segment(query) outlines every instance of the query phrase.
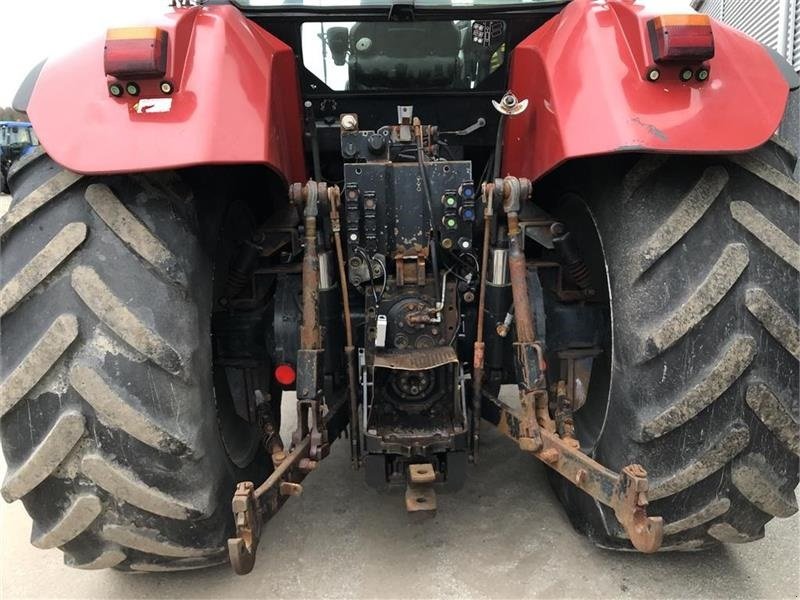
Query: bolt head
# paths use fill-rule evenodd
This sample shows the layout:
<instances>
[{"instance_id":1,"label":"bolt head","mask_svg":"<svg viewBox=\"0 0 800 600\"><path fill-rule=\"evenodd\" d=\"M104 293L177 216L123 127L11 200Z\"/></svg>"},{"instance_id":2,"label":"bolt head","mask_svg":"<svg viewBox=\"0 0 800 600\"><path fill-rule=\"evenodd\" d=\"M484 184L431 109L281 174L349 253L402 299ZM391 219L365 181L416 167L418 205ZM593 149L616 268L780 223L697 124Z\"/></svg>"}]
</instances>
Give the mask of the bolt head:
<instances>
[{"instance_id":1,"label":"bolt head","mask_svg":"<svg viewBox=\"0 0 800 600\"><path fill-rule=\"evenodd\" d=\"M346 114L341 117L341 127L346 131L351 131L356 129L357 125L357 120L354 114Z\"/></svg>"}]
</instances>

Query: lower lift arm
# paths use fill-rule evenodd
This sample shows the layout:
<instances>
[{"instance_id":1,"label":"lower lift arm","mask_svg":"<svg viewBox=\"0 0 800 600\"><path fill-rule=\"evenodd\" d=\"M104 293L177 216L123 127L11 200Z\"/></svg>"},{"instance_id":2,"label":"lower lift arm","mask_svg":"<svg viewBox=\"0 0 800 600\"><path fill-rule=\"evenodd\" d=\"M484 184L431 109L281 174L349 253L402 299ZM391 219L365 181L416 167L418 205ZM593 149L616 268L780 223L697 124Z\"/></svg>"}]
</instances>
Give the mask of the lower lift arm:
<instances>
[{"instance_id":1,"label":"lower lift arm","mask_svg":"<svg viewBox=\"0 0 800 600\"><path fill-rule=\"evenodd\" d=\"M562 418L558 428L549 415L546 370L541 348L535 338L534 318L527 290L527 272L518 217L522 202L532 194L530 181L513 177L506 177L486 186L484 196L490 203L495 195L501 195L503 207L507 216L510 246L509 255L509 268L517 322L516 363L522 413L517 414L501 401L492 399L494 410L488 410L490 419L502 432L516 441L522 450L528 451L589 495L613 509L617 519L628 535L634 547L641 552L652 553L660 548L663 536L663 521L661 517L648 517L646 513L648 484L646 471L639 465L628 465L618 474L606 468L581 451L573 433L571 418L565 428Z\"/></svg>"}]
</instances>

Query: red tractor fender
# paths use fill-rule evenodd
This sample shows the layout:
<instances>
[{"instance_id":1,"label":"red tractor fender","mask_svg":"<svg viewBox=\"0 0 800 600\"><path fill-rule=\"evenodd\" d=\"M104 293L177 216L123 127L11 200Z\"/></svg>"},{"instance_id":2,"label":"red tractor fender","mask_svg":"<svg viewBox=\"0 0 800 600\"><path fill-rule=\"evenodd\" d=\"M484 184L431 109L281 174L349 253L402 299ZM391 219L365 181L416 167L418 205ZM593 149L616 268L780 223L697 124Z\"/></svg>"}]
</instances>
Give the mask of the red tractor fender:
<instances>
[{"instance_id":1,"label":"red tractor fender","mask_svg":"<svg viewBox=\"0 0 800 600\"><path fill-rule=\"evenodd\" d=\"M116 173L168 169L207 164L261 163L269 166L287 181L305 180L301 105L295 55L289 46L252 23L232 6L179 8L150 24L168 33L167 70L165 78L136 81L141 88L140 96L110 96L104 65L104 38L95 39L70 54L49 59L42 68L28 99L27 111L44 147L57 163L83 174ZM168 96L159 89L162 79L172 82L175 90ZM162 112L154 112L152 99L159 99Z\"/></svg>"},{"instance_id":2,"label":"red tractor fender","mask_svg":"<svg viewBox=\"0 0 800 600\"><path fill-rule=\"evenodd\" d=\"M530 100L526 112L508 119L504 136L503 171L536 180L567 160L580 157L625 152L686 153L732 153L750 150L766 142L779 126L791 86L767 49L750 38L718 22L711 21L716 55L703 63L710 67L710 77L705 81L681 82L679 72L687 64L658 65L662 76L654 83L647 79L648 70L654 66L646 22L660 14L648 6L656 3L629 0L573 0L563 11L521 42L511 54L510 88L519 98Z\"/></svg>"}]
</instances>

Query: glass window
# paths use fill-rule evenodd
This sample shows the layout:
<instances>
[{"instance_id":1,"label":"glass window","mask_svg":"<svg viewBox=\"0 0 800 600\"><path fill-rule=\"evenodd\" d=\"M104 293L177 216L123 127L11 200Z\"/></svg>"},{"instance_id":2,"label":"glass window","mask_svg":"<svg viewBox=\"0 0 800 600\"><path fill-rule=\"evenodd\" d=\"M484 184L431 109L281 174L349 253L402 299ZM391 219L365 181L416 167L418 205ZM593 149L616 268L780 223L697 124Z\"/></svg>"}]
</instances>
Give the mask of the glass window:
<instances>
[{"instance_id":1,"label":"glass window","mask_svg":"<svg viewBox=\"0 0 800 600\"><path fill-rule=\"evenodd\" d=\"M304 65L307 69L334 91L397 90L417 89L428 90L471 90L505 63L505 22L497 20L478 21L470 20L455 21L367 22L305 22L302 26L302 50Z\"/></svg>"},{"instance_id":2,"label":"glass window","mask_svg":"<svg viewBox=\"0 0 800 600\"><path fill-rule=\"evenodd\" d=\"M252 7L285 7L289 8L298 7L320 8L337 7L371 7L392 6L392 0L234 0L235 4ZM415 0L415 5L421 7L452 7L457 9L461 7L514 6L525 4L554 3L554 0ZM566 2L570 0L562 0Z\"/></svg>"}]
</instances>

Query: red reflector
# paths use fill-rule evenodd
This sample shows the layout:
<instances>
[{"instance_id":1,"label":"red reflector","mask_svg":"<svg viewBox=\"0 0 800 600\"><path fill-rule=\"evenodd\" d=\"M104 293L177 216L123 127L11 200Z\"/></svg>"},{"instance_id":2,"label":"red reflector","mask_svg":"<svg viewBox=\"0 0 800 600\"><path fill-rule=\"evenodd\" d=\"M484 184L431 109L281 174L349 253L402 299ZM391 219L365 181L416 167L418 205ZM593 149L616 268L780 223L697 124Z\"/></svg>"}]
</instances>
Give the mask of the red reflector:
<instances>
[{"instance_id":1,"label":"red reflector","mask_svg":"<svg viewBox=\"0 0 800 600\"><path fill-rule=\"evenodd\" d=\"M707 15L671 15L654 18L648 22L648 29L653 53L653 57L656 62L699 62L710 59L714 56L715 48L711 21Z\"/></svg>"},{"instance_id":2,"label":"red reflector","mask_svg":"<svg viewBox=\"0 0 800 600\"><path fill-rule=\"evenodd\" d=\"M292 385L296 379L296 373L294 367L291 365L283 363L277 366L274 371L274 376L277 382L284 386Z\"/></svg>"},{"instance_id":3,"label":"red reflector","mask_svg":"<svg viewBox=\"0 0 800 600\"><path fill-rule=\"evenodd\" d=\"M111 29L107 32L104 56L105 74L119 78L146 77L162 77L166 74L168 38L167 32L156 28L130 28L126 29Z\"/></svg>"}]
</instances>

